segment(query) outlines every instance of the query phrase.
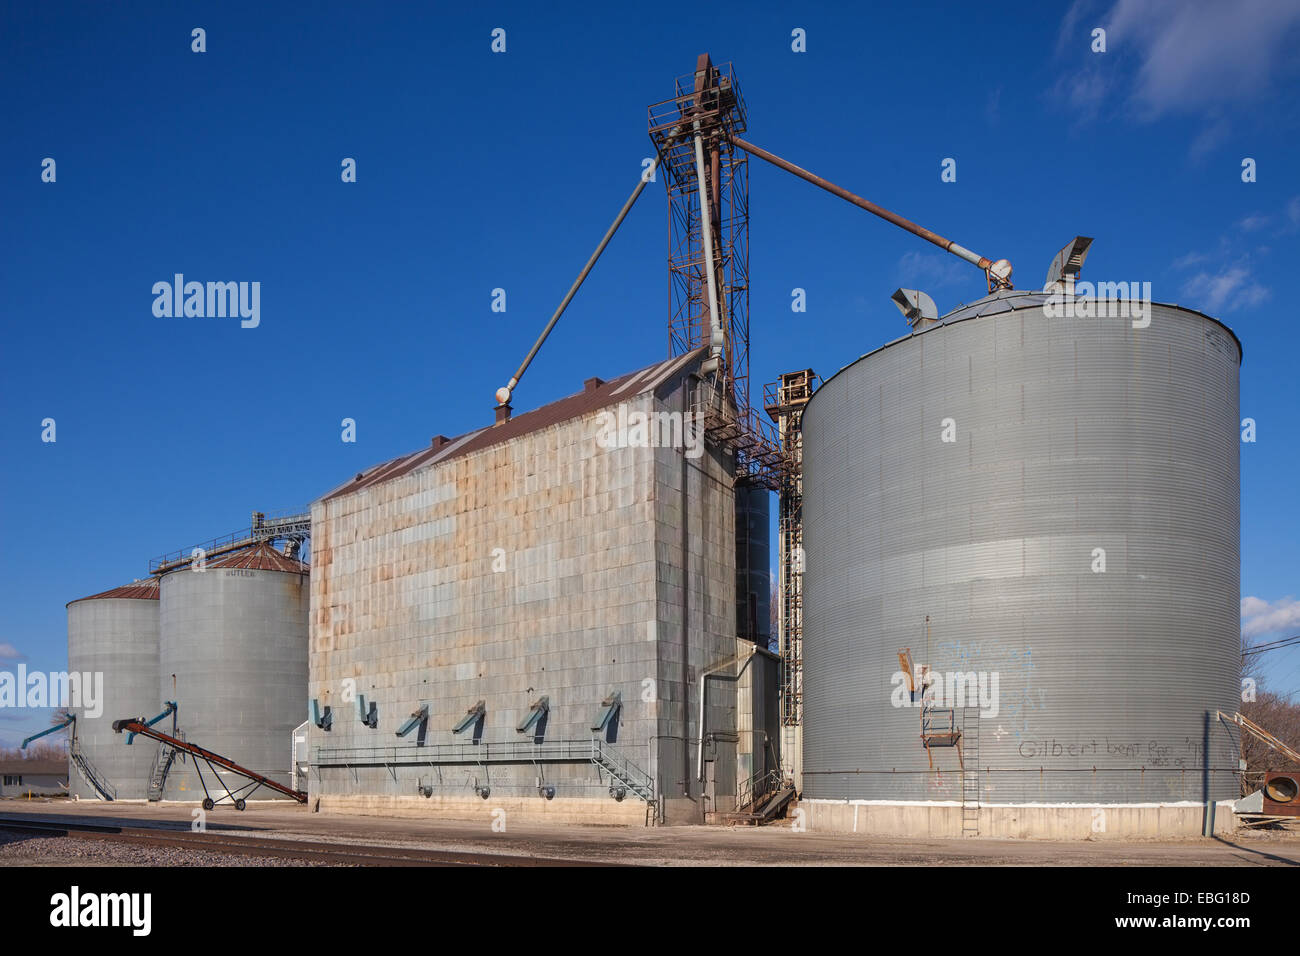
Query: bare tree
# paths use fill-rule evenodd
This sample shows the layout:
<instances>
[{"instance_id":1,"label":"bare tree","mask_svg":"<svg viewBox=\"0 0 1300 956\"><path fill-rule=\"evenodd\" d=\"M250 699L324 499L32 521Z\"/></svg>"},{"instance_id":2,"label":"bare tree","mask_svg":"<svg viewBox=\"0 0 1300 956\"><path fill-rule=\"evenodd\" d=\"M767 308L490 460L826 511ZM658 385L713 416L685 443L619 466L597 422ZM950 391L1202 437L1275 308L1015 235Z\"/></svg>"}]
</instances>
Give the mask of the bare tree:
<instances>
[{"instance_id":1,"label":"bare tree","mask_svg":"<svg viewBox=\"0 0 1300 956\"><path fill-rule=\"evenodd\" d=\"M0 759L9 760L65 760L68 752L68 739L66 734L54 734L34 742L25 749L17 747L0 747ZM51 717L50 724L56 726L66 723L69 715L66 710L59 710Z\"/></svg>"},{"instance_id":2,"label":"bare tree","mask_svg":"<svg viewBox=\"0 0 1300 956\"><path fill-rule=\"evenodd\" d=\"M1284 697L1264 689L1264 681L1259 655L1245 655L1246 646L1243 640L1242 673L1243 680L1254 680L1256 689L1254 701L1242 701L1239 712L1294 749L1300 749L1300 706ZM1243 796L1262 787L1266 773L1280 771L1293 772L1300 771L1300 766L1244 730L1241 734L1241 756L1247 765L1242 777Z\"/></svg>"}]
</instances>

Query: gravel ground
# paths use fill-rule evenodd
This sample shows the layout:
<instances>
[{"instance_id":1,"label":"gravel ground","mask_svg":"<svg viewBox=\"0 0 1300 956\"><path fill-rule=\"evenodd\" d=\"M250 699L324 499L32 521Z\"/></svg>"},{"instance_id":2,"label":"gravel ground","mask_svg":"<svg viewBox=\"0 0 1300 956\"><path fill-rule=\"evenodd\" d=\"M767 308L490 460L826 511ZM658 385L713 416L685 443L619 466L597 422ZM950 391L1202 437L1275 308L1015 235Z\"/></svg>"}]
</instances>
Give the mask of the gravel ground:
<instances>
[{"instance_id":1,"label":"gravel ground","mask_svg":"<svg viewBox=\"0 0 1300 956\"><path fill-rule=\"evenodd\" d=\"M931 865L1100 866L1300 866L1300 832L1240 831L1225 839L1038 841L1031 840L870 838L841 834L793 832L788 825L762 828L690 827L599 827L511 821L509 832L495 832L485 811L481 819L445 819L420 814L312 812L307 806L251 802L246 812L209 815L209 832L226 835L308 841L317 844L341 843L581 861L680 866L710 865L857 866ZM29 814L38 819L71 819L116 826L189 828L193 806L177 804L61 802L44 806L0 799L0 813ZM6 863L6 854L0 849L0 866Z\"/></svg>"},{"instance_id":2,"label":"gravel ground","mask_svg":"<svg viewBox=\"0 0 1300 956\"><path fill-rule=\"evenodd\" d=\"M47 837L0 829L0 867L19 866L71 866L82 867L105 866L192 867L196 866L253 867L330 866L319 861L302 861L277 857L248 856L169 847L136 845L75 837Z\"/></svg>"}]
</instances>

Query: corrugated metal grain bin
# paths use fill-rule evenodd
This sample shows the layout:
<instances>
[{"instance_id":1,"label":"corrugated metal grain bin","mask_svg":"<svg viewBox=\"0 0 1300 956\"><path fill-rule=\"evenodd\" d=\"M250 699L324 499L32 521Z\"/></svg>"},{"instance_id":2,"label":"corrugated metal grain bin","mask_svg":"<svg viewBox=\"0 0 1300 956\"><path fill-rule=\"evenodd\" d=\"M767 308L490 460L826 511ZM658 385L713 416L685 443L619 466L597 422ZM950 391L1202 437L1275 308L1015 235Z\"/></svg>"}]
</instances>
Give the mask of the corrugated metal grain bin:
<instances>
[{"instance_id":1,"label":"corrugated metal grain bin","mask_svg":"<svg viewBox=\"0 0 1300 956\"><path fill-rule=\"evenodd\" d=\"M163 576L161 585L159 682L162 696L179 703L179 725L190 741L287 786L290 778L291 734L307 713L309 567L264 544L209 562L203 571L184 569ZM163 797L172 800L202 800L204 793L192 759L172 766ZM253 799L278 798L272 791L260 790ZM232 788L247 781L232 776L227 782ZM202 771L213 789L207 766ZM217 786L214 798L225 793Z\"/></svg>"},{"instance_id":2,"label":"corrugated metal grain bin","mask_svg":"<svg viewBox=\"0 0 1300 956\"><path fill-rule=\"evenodd\" d=\"M1237 754L1230 735L1206 715L1237 709L1239 698L1239 343L1229 329L1201 313L1155 303L1146 327L1126 316L1060 318L1044 313L1042 293L1009 292L988 297L853 362L821 387L805 413L805 797L830 799L955 800L963 796L956 748L923 748L920 711L901 684L898 650L905 647L936 675L971 680L984 691L983 712L958 708L982 803L1158 803L1232 798L1237 794Z\"/></svg>"},{"instance_id":3,"label":"corrugated metal grain bin","mask_svg":"<svg viewBox=\"0 0 1300 956\"><path fill-rule=\"evenodd\" d=\"M118 799L144 799L155 750L152 746L125 746L125 738L111 729L115 719L139 716L150 717L162 709L158 678L159 630L159 588L157 580L150 578L68 603L68 671L86 674L102 674L102 700L94 702L99 715L92 718L84 706L69 708L77 717L76 732L81 751L106 782L114 788ZM70 767L69 783L72 794L83 799L99 799L97 793L75 767Z\"/></svg>"}]
</instances>

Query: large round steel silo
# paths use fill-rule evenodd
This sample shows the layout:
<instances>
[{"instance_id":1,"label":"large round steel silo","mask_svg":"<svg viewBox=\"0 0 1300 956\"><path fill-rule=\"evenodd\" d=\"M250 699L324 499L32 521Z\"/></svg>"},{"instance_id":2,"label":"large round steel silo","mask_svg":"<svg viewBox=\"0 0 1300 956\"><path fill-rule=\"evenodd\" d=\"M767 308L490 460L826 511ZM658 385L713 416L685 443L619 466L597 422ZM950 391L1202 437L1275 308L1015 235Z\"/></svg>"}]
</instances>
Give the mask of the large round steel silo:
<instances>
[{"instance_id":1,"label":"large round steel silo","mask_svg":"<svg viewBox=\"0 0 1300 956\"><path fill-rule=\"evenodd\" d=\"M946 721L964 734L967 781L983 804L1147 804L1234 798L1238 792L1236 738L1214 717L1239 703L1239 342L1229 329L1205 315L1175 306L1152 304L1146 318L1049 315L1043 293L1003 292L981 300L851 363L817 390L804 414L804 794L807 798L918 801L966 801L957 747L943 746ZM912 699L898 657L903 648L936 680L937 695L928 711Z\"/></svg>"},{"instance_id":2,"label":"large round steel silo","mask_svg":"<svg viewBox=\"0 0 1300 956\"><path fill-rule=\"evenodd\" d=\"M202 570L188 568L164 575L161 584L159 681L163 696L178 703L179 727L191 742L288 786L291 755L290 733L302 722L307 700L309 583L307 565L264 544L209 561ZM172 764L163 797L173 800L202 800L205 793L192 759ZM207 765L200 766L214 799L225 792L213 783ZM245 781L222 775L231 790ZM263 789L253 799L275 798L279 795Z\"/></svg>"},{"instance_id":3,"label":"large round steel silo","mask_svg":"<svg viewBox=\"0 0 1300 956\"><path fill-rule=\"evenodd\" d=\"M127 747L124 736L113 732L112 723L117 719L142 716L151 717L163 708L158 692L159 619L159 583L153 577L68 603L68 672L79 674L83 685L89 681L92 697L103 691L97 700L82 696L81 706L68 707L77 718L75 728L77 746L93 772L117 799L144 799L156 747L144 740ZM69 767L70 793L82 799L102 798L75 763Z\"/></svg>"}]
</instances>

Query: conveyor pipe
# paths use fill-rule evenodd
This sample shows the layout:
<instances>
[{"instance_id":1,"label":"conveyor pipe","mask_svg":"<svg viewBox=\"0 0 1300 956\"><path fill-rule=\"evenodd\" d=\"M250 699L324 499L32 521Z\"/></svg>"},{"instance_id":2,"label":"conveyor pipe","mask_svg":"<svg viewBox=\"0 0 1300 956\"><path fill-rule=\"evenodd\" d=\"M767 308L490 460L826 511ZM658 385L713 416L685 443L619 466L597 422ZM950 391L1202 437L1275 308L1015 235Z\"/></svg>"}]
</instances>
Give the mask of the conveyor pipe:
<instances>
[{"instance_id":1,"label":"conveyor pipe","mask_svg":"<svg viewBox=\"0 0 1300 956\"><path fill-rule=\"evenodd\" d=\"M496 392L498 406L508 405L512 394L536 355L585 280L644 189L647 181L651 180L660 158L655 156L650 165L642 172L640 180L587 262L518 369L506 385Z\"/></svg>"},{"instance_id":2,"label":"conveyor pipe","mask_svg":"<svg viewBox=\"0 0 1300 956\"><path fill-rule=\"evenodd\" d=\"M986 273L991 287L1010 288L1011 264L1006 260L992 261L932 231L845 189L739 137L733 135L726 138L735 146L831 193L975 265Z\"/></svg>"}]
</instances>

